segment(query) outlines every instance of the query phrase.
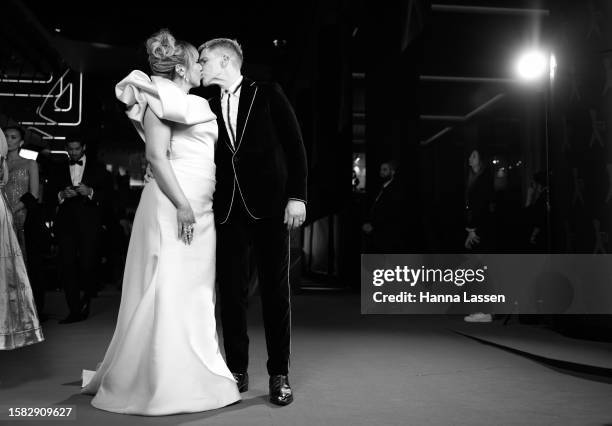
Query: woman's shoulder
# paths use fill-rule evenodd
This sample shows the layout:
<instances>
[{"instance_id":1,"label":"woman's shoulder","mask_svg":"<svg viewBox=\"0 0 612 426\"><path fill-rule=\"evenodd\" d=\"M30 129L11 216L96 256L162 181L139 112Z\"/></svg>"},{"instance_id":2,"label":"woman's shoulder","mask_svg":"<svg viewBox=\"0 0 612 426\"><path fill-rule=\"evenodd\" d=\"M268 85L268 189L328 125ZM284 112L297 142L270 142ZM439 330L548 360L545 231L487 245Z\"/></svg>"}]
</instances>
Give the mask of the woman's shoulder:
<instances>
[{"instance_id":1,"label":"woman's shoulder","mask_svg":"<svg viewBox=\"0 0 612 426\"><path fill-rule=\"evenodd\" d=\"M146 84L150 85L152 82L152 77L140 70L133 70L117 84L119 85L124 84L135 83Z\"/></svg>"},{"instance_id":2,"label":"woman's shoulder","mask_svg":"<svg viewBox=\"0 0 612 426\"><path fill-rule=\"evenodd\" d=\"M116 84L115 89L115 93L117 98L128 106L142 101L145 96L157 96L158 90L151 77L142 71L138 70L132 70L129 74Z\"/></svg>"},{"instance_id":3,"label":"woman's shoulder","mask_svg":"<svg viewBox=\"0 0 612 426\"><path fill-rule=\"evenodd\" d=\"M128 106L127 115L134 123L141 136L144 140L143 124L145 111L149 109L159 118L167 121L190 125L215 120L216 116L212 112L206 100L198 96L186 94L177 84L166 78L159 76L150 76L139 70L134 70L116 86L116 94L118 99Z\"/></svg>"},{"instance_id":4,"label":"woman's shoulder","mask_svg":"<svg viewBox=\"0 0 612 426\"><path fill-rule=\"evenodd\" d=\"M33 167L37 167L37 165L36 161L30 159L22 158L24 157L20 157L12 163L12 168L15 169L32 169Z\"/></svg>"},{"instance_id":5,"label":"woman's shoulder","mask_svg":"<svg viewBox=\"0 0 612 426\"><path fill-rule=\"evenodd\" d=\"M152 78L141 70L132 70L129 74L116 84L115 89L116 95L121 100L125 100L121 98L123 97L131 98L135 92L155 93L157 91Z\"/></svg>"}]
</instances>

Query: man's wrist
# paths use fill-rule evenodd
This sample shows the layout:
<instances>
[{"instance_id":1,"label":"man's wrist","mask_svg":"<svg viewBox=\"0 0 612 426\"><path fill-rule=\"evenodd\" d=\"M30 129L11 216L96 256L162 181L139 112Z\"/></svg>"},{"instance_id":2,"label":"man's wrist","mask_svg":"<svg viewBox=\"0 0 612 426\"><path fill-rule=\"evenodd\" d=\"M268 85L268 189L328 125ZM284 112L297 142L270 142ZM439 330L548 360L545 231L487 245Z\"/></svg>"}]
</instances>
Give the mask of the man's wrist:
<instances>
[{"instance_id":1,"label":"man's wrist","mask_svg":"<svg viewBox=\"0 0 612 426\"><path fill-rule=\"evenodd\" d=\"M305 200L298 198L291 197L287 199L289 200L287 201L297 201L302 202L305 206L306 204L306 200Z\"/></svg>"}]
</instances>

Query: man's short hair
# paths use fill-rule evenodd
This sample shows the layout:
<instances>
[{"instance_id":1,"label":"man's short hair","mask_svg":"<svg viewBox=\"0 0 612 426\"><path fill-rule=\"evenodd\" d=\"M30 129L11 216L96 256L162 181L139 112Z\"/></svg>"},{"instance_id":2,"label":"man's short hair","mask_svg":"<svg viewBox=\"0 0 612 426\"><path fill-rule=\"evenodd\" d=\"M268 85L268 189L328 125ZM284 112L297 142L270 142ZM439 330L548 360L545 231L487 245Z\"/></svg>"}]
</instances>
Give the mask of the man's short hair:
<instances>
[{"instance_id":1,"label":"man's short hair","mask_svg":"<svg viewBox=\"0 0 612 426\"><path fill-rule=\"evenodd\" d=\"M382 161L381 165L383 164L387 164L393 171L397 171L399 165L398 162L399 161L393 160Z\"/></svg>"},{"instance_id":2,"label":"man's short hair","mask_svg":"<svg viewBox=\"0 0 612 426\"><path fill-rule=\"evenodd\" d=\"M25 130L20 126L16 125L12 125L4 128L4 132L6 135L6 132L10 130L14 130L18 132L20 135L20 137L23 141L25 138Z\"/></svg>"},{"instance_id":3,"label":"man's short hair","mask_svg":"<svg viewBox=\"0 0 612 426\"><path fill-rule=\"evenodd\" d=\"M237 40L226 38L217 38L208 41L199 46L198 51L200 53L204 50L213 50L219 48L221 48L232 51L236 56L238 60L238 63L241 67L243 60L243 54L242 49L240 45Z\"/></svg>"},{"instance_id":4,"label":"man's short hair","mask_svg":"<svg viewBox=\"0 0 612 426\"><path fill-rule=\"evenodd\" d=\"M67 145L71 143L79 143L82 147L86 145L85 144L82 140L78 139L69 139L64 143Z\"/></svg>"}]
</instances>

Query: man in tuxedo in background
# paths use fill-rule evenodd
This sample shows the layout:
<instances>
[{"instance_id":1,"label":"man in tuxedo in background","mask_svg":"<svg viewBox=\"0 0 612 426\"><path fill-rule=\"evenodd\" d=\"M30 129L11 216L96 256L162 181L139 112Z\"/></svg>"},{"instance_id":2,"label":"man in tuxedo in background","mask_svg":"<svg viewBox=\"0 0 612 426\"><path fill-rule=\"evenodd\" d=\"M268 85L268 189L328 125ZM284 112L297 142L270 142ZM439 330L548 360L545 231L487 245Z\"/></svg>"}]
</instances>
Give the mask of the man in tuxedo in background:
<instances>
[{"instance_id":1,"label":"man in tuxedo in background","mask_svg":"<svg viewBox=\"0 0 612 426\"><path fill-rule=\"evenodd\" d=\"M108 173L102 165L87 157L85 144L77 139L66 142L66 149L69 155L69 160L54 164L51 183L50 195L55 197L56 213L54 228L59 247L59 265L60 275L70 313L67 317L60 321L61 325L86 319L89 315L91 300L96 291L96 273L101 227L101 208L109 189ZM85 292L81 298L81 290Z\"/></svg>"},{"instance_id":2,"label":"man in tuxedo in background","mask_svg":"<svg viewBox=\"0 0 612 426\"><path fill-rule=\"evenodd\" d=\"M257 82L241 75L243 57L241 47L234 39L213 39L199 47L203 86L220 86L220 93L209 101L217 117L220 132L215 155L217 183L214 199L214 211L217 224L217 270L221 307L221 315L227 364L237 380L240 392L248 391L248 343L246 314L248 290L249 253L253 254L257 266L262 303L268 358L270 401L277 405L289 405L293 400L293 393L288 380L291 316L289 274L289 232L303 224L306 216L306 191L307 169L305 150L300 129L293 109L279 85L272 83Z\"/></svg>"}]
</instances>

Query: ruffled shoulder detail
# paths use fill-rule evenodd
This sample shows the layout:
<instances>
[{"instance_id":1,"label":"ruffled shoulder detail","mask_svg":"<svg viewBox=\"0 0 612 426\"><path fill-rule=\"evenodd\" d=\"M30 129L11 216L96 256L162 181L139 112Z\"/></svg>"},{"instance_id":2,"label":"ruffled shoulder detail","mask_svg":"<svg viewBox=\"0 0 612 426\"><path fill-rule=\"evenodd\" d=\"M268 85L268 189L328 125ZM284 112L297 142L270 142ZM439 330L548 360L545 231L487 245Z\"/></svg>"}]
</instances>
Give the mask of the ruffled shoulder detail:
<instances>
[{"instance_id":1,"label":"ruffled shoulder detail","mask_svg":"<svg viewBox=\"0 0 612 426\"><path fill-rule=\"evenodd\" d=\"M165 78L156 76L150 77L142 71L134 70L116 85L115 89L116 97L128 107L126 113L135 126L140 136L144 141L144 133L143 120L147 107L151 109L155 115L161 119L173 122L190 125L216 120L216 116L211 110L206 100L198 96L185 94L175 83Z\"/></svg>"}]
</instances>

